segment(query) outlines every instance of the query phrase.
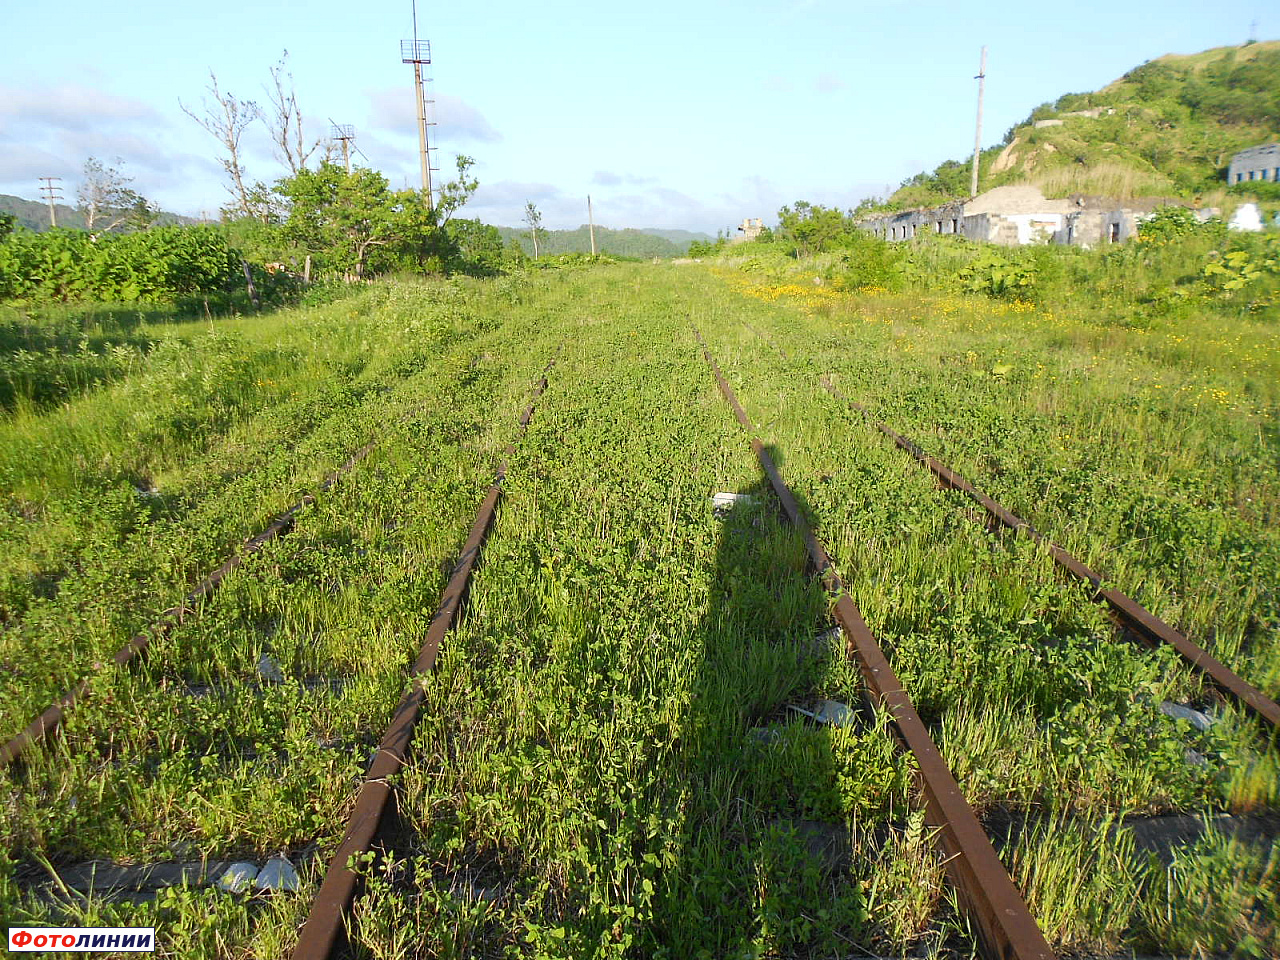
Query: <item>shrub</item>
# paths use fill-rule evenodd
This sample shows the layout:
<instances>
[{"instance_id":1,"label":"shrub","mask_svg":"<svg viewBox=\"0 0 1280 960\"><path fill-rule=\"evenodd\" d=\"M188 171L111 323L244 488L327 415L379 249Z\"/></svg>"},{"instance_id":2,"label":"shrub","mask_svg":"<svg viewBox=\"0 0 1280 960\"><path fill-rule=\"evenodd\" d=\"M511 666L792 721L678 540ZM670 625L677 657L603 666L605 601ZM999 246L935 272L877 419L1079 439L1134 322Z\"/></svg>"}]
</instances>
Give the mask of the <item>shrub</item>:
<instances>
[{"instance_id":1,"label":"shrub","mask_svg":"<svg viewBox=\"0 0 1280 960\"><path fill-rule=\"evenodd\" d=\"M207 226L171 226L130 234L104 234L94 239L84 231L55 230L44 233L18 232L0 241L0 298L46 301L94 300L120 302L161 302L224 291L238 282L241 256L231 248L223 231Z\"/></svg>"}]
</instances>

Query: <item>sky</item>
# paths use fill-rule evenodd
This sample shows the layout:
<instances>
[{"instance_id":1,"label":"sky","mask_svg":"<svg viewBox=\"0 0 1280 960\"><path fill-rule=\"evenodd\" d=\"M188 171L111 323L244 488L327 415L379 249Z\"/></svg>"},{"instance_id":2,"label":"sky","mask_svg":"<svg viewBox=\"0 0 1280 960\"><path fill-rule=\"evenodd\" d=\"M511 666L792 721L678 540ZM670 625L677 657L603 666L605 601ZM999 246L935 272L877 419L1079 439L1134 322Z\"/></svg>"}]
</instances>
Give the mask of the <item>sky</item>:
<instances>
[{"instance_id":1,"label":"sky","mask_svg":"<svg viewBox=\"0 0 1280 960\"><path fill-rule=\"evenodd\" d=\"M1261 0L1183 0L953 3L936 0L652 0L628 5L547 0L440 4L418 3L418 35L431 43L437 179L453 174L456 155L472 156L481 186L463 214L499 225L519 225L527 201L537 204L547 228L572 228L587 222L586 197L591 195L597 225L731 231L747 216L775 223L778 207L799 200L845 207L886 193L917 172L972 154L980 49L989 46L982 143L989 147L1038 105L1066 93L1097 89L1145 60L1246 41L1255 20L1257 39L1280 37L1280 15ZM218 1L152 0L24 3L0 3L0 192L36 199L41 176L59 176L71 204L89 156L120 167L137 191L175 213L212 216L230 200L216 142L180 109L202 111L212 70L222 90L265 104L269 70L284 54L311 137L328 136L331 122L355 125L358 163L381 170L395 189L420 185L412 67L400 62L400 41L414 36L411 0ZM244 135L248 178L272 183L285 172L260 125Z\"/></svg>"}]
</instances>

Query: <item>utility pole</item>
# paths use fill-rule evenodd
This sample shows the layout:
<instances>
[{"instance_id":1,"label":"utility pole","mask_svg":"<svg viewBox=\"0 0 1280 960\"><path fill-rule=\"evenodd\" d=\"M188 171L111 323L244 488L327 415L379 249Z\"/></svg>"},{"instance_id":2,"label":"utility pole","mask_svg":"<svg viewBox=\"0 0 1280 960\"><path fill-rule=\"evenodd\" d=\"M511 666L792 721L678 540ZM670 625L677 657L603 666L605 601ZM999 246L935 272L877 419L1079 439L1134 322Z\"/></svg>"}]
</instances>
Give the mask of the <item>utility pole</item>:
<instances>
[{"instance_id":1,"label":"utility pole","mask_svg":"<svg viewBox=\"0 0 1280 960\"><path fill-rule=\"evenodd\" d=\"M587 198L589 222L589 227L591 250L592 257L596 257L597 251L594 230L591 196L589 194Z\"/></svg>"},{"instance_id":2,"label":"utility pole","mask_svg":"<svg viewBox=\"0 0 1280 960\"><path fill-rule=\"evenodd\" d=\"M970 197L976 197L978 190L979 160L980 156L983 107L983 100L987 54L987 48L984 44L981 52L980 73L974 78L979 81L976 131L975 136L975 144L972 167Z\"/></svg>"},{"instance_id":3,"label":"utility pole","mask_svg":"<svg viewBox=\"0 0 1280 960\"><path fill-rule=\"evenodd\" d=\"M57 228L56 218L55 201L63 199L61 185L55 185L53 181L61 181L62 177L38 177L44 183L39 189L47 201L49 207L51 228Z\"/></svg>"},{"instance_id":4,"label":"utility pole","mask_svg":"<svg viewBox=\"0 0 1280 960\"><path fill-rule=\"evenodd\" d=\"M414 39L401 41L402 63L412 63L414 67L415 93L420 149L420 159L423 188L429 210L434 208L431 180L431 167L428 127L436 125L429 120L428 109L429 101L426 97L422 67L431 63L430 42L418 39L416 12L416 0L413 2L413 23Z\"/></svg>"},{"instance_id":5,"label":"utility pole","mask_svg":"<svg viewBox=\"0 0 1280 960\"><path fill-rule=\"evenodd\" d=\"M343 156L347 175L351 175L351 167L350 150L355 137L354 126L349 124L338 124L331 121L331 140L337 140L341 143Z\"/></svg>"}]
</instances>

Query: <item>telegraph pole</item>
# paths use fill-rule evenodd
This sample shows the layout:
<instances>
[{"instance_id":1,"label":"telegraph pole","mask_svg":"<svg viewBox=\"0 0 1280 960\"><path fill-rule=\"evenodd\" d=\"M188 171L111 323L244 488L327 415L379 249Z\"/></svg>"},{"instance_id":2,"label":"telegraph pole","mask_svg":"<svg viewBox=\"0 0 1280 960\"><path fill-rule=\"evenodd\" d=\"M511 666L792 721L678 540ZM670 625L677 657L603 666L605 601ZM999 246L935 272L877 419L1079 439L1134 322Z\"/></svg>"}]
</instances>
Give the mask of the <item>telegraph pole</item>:
<instances>
[{"instance_id":1,"label":"telegraph pole","mask_svg":"<svg viewBox=\"0 0 1280 960\"><path fill-rule=\"evenodd\" d=\"M595 257L597 253L594 228L591 197L588 194L587 198L589 222L589 227L591 250L592 257Z\"/></svg>"},{"instance_id":2,"label":"telegraph pole","mask_svg":"<svg viewBox=\"0 0 1280 960\"><path fill-rule=\"evenodd\" d=\"M431 57L429 41L417 39L416 0L413 4L413 21L414 39L401 41L402 63L412 63L414 67L415 92L420 149L420 159L423 189L429 209L434 208L431 180L431 166L428 127L434 125L429 119L427 107L430 102L426 97L422 67L431 63Z\"/></svg>"},{"instance_id":3,"label":"telegraph pole","mask_svg":"<svg viewBox=\"0 0 1280 960\"><path fill-rule=\"evenodd\" d=\"M347 175L351 175L351 165L350 152L355 136L354 126L349 124L338 124L331 121L331 140L336 140L341 143L343 156Z\"/></svg>"},{"instance_id":4,"label":"telegraph pole","mask_svg":"<svg viewBox=\"0 0 1280 960\"><path fill-rule=\"evenodd\" d=\"M38 177L44 184L39 188L47 201L49 207L51 228L57 228L56 219L55 200L62 200L61 185L55 185L53 181L61 182L62 177Z\"/></svg>"},{"instance_id":5,"label":"telegraph pole","mask_svg":"<svg viewBox=\"0 0 1280 960\"><path fill-rule=\"evenodd\" d=\"M978 90L978 100L975 144L972 167L970 197L976 197L978 190L979 160L980 156L983 107L983 100L987 53L987 48L984 44L981 52L980 73L974 78L979 81Z\"/></svg>"}]
</instances>

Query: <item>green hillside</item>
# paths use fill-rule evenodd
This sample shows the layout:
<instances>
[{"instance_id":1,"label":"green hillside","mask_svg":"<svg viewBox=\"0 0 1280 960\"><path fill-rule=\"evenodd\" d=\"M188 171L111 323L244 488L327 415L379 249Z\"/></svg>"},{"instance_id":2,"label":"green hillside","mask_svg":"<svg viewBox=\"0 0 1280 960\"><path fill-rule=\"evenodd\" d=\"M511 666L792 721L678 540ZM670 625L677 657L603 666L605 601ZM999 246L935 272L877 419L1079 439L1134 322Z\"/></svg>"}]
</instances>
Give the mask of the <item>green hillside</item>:
<instances>
[{"instance_id":1,"label":"green hillside","mask_svg":"<svg viewBox=\"0 0 1280 960\"><path fill-rule=\"evenodd\" d=\"M691 242L698 240L712 240L708 235L680 230L637 229L631 228L617 230L596 226L595 231L597 251L615 256L644 258L681 256L686 253ZM554 255L569 253L591 253L590 231L586 224L572 230L539 230L539 254ZM528 256L533 254L533 247L526 228L497 227L505 243L517 242Z\"/></svg>"},{"instance_id":2,"label":"green hillside","mask_svg":"<svg viewBox=\"0 0 1280 960\"><path fill-rule=\"evenodd\" d=\"M1026 120L1009 130L1001 144L981 152L979 191L1014 183L1034 183L1050 198L1079 192L1119 197L1162 196L1195 197L1226 190L1225 172L1233 152L1280 139L1280 40L1234 47L1222 47L1190 55L1167 55L1140 65L1097 92L1068 94L1035 108ZM931 173L922 173L905 182L889 201L896 208L923 205L968 195L971 158L945 162Z\"/></svg>"},{"instance_id":3,"label":"green hillside","mask_svg":"<svg viewBox=\"0 0 1280 960\"><path fill-rule=\"evenodd\" d=\"M15 196L0 194L0 213L9 213L15 215L19 227L38 232L50 230L50 218L48 204L43 201L29 200ZM84 229L85 223L83 216L76 208L63 203L55 203L55 209L58 228ZM178 224L192 224L203 222L198 219L161 211L154 222L159 226Z\"/></svg>"}]
</instances>

